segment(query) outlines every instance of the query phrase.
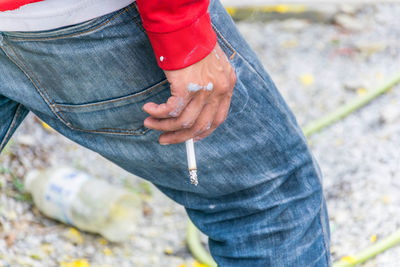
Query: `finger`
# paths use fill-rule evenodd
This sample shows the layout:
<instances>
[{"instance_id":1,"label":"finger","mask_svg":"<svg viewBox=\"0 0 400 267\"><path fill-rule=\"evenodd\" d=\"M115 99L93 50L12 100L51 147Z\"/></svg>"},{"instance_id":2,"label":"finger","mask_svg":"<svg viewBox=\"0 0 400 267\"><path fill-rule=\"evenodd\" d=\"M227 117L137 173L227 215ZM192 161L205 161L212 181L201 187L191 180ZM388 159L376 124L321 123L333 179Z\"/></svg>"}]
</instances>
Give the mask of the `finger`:
<instances>
[{"instance_id":1,"label":"finger","mask_svg":"<svg viewBox=\"0 0 400 267\"><path fill-rule=\"evenodd\" d=\"M226 96L220 105L212 123L210 127L205 131L194 137L194 141L196 142L201 140L207 137L208 136L226 120L229 111L231 100L231 96Z\"/></svg>"},{"instance_id":2,"label":"finger","mask_svg":"<svg viewBox=\"0 0 400 267\"><path fill-rule=\"evenodd\" d=\"M185 108L181 113L179 117L175 118L158 119L151 117L146 118L144 122L145 127L161 131L168 132L180 130L187 128L191 128L196 121L206 102L210 94L205 92L196 95Z\"/></svg>"},{"instance_id":3,"label":"finger","mask_svg":"<svg viewBox=\"0 0 400 267\"><path fill-rule=\"evenodd\" d=\"M160 137L159 140L161 144L172 144L181 143L202 133L210 129L212 123L217 113L219 105L219 101L213 101L215 102L206 104L201 112L201 114L191 128L170 132L163 133Z\"/></svg>"},{"instance_id":4,"label":"finger","mask_svg":"<svg viewBox=\"0 0 400 267\"><path fill-rule=\"evenodd\" d=\"M151 117L158 118L165 118L178 117L181 113L190 100L189 96L185 97L179 96L170 96L166 103L158 104L151 102L147 103L143 106L143 110L148 113Z\"/></svg>"}]
</instances>

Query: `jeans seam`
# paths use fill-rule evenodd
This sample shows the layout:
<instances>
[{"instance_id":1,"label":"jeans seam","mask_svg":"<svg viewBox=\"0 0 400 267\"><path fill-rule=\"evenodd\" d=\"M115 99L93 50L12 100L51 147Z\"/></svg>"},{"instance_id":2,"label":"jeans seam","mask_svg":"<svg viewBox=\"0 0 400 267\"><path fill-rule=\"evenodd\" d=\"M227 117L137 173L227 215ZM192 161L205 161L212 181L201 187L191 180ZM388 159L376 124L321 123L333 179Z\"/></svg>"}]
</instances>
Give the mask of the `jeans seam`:
<instances>
[{"instance_id":1,"label":"jeans seam","mask_svg":"<svg viewBox=\"0 0 400 267\"><path fill-rule=\"evenodd\" d=\"M118 135L137 136L141 136L150 131L151 129L143 127L142 125L141 127L134 129L124 129L106 128L102 128L99 130L87 130L79 128L78 128L72 124L68 127L70 128L77 131L89 133L107 134ZM137 131L142 128L144 128L143 131L137 132ZM106 130L110 130L111 131L106 131Z\"/></svg>"},{"instance_id":2,"label":"jeans seam","mask_svg":"<svg viewBox=\"0 0 400 267\"><path fill-rule=\"evenodd\" d=\"M40 89L40 83L36 77L34 78L32 74L30 76L26 69L28 69L28 68L24 63L20 55L13 48L9 43L8 46L14 53L17 59L19 59L20 63L19 65L12 57L11 57L6 53L7 57L24 73L31 82L33 85L37 90L41 96L43 100L44 100L55 115L69 127L70 127L71 123L68 119L62 117L61 115L65 116L61 111L57 111L56 109L55 102L50 96L45 88ZM21 63L25 68L25 69L20 65ZM42 90L44 90L45 94L44 94ZM3 41L7 43L5 40Z\"/></svg>"},{"instance_id":3,"label":"jeans seam","mask_svg":"<svg viewBox=\"0 0 400 267\"><path fill-rule=\"evenodd\" d=\"M87 31L73 33L60 36L53 37L33 38L22 38L18 37L8 36L9 39L15 41L38 41L57 40L75 36L79 36L88 33L92 32L106 25L114 20L126 12L130 9L129 5L128 7L124 8L124 10L120 12L111 18L93 28L86 30Z\"/></svg>"},{"instance_id":4,"label":"jeans seam","mask_svg":"<svg viewBox=\"0 0 400 267\"><path fill-rule=\"evenodd\" d=\"M232 46L221 33L213 23L212 22L212 27L218 37L220 37L221 40L226 47L230 50L232 54L231 57L232 57L237 53L235 49Z\"/></svg>"},{"instance_id":5,"label":"jeans seam","mask_svg":"<svg viewBox=\"0 0 400 267\"><path fill-rule=\"evenodd\" d=\"M233 58L236 54L241 57L248 67L250 68L264 81L263 75L256 70L248 61L248 60L239 53L226 39L216 27L213 23L212 25L213 29L223 42L231 51L233 53L230 59L234 59Z\"/></svg>"},{"instance_id":6,"label":"jeans seam","mask_svg":"<svg viewBox=\"0 0 400 267\"><path fill-rule=\"evenodd\" d=\"M0 151L2 151L15 125L21 109L22 104L19 104L11 122L5 135L0 145Z\"/></svg>"},{"instance_id":7,"label":"jeans seam","mask_svg":"<svg viewBox=\"0 0 400 267\"><path fill-rule=\"evenodd\" d=\"M139 23L139 22L135 17L128 13L128 14L137 25L142 32L145 33L146 33L146 31L141 23ZM139 13L138 6L137 8L137 3L135 2L133 3L135 8L138 13Z\"/></svg>"},{"instance_id":8,"label":"jeans seam","mask_svg":"<svg viewBox=\"0 0 400 267\"><path fill-rule=\"evenodd\" d=\"M168 79L163 80L152 87L148 88L141 92L132 94L127 96L117 98L104 101L94 102L96 103L83 104L69 105L63 104L59 104L55 103L54 105L65 109L72 109L88 107L96 106L100 105L104 105L125 100L138 97L144 94L149 93L153 91L163 85L167 83Z\"/></svg>"},{"instance_id":9,"label":"jeans seam","mask_svg":"<svg viewBox=\"0 0 400 267\"><path fill-rule=\"evenodd\" d=\"M326 238L327 233L323 223L322 217L323 215L324 199L323 194L321 200L320 212L319 217L318 215L320 225L321 225L322 232L322 236L326 253L325 252L326 263L327 261L328 266L330 266L329 255L328 256L329 249Z\"/></svg>"}]
</instances>

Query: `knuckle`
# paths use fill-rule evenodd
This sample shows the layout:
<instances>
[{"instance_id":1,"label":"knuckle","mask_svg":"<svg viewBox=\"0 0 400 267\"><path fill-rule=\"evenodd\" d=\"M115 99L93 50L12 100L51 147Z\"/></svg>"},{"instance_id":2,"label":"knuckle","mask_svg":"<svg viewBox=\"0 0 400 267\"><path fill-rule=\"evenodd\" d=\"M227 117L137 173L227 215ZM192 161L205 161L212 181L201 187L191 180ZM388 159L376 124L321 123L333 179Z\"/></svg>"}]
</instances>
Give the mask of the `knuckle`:
<instances>
[{"instance_id":1,"label":"knuckle","mask_svg":"<svg viewBox=\"0 0 400 267\"><path fill-rule=\"evenodd\" d=\"M194 134L198 135L199 134L203 132L204 132L205 127L203 126L198 125L198 126L193 127L193 130Z\"/></svg>"},{"instance_id":2,"label":"knuckle","mask_svg":"<svg viewBox=\"0 0 400 267\"><path fill-rule=\"evenodd\" d=\"M172 117L178 117L180 114L180 112L176 110L172 110L174 111L169 112L169 115Z\"/></svg>"},{"instance_id":3,"label":"knuckle","mask_svg":"<svg viewBox=\"0 0 400 267\"><path fill-rule=\"evenodd\" d=\"M174 117L174 118L179 117L182 112L182 108L178 107L174 109L168 113L169 116Z\"/></svg>"},{"instance_id":4,"label":"knuckle","mask_svg":"<svg viewBox=\"0 0 400 267\"><path fill-rule=\"evenodd\" d=\"M193 126L194 122L193 120L188 120L184 121L181 123L182 127L188 129L186 128L191 128Z\"/></svg>"},{"instance_id":5,"label":"knuckle","mask_svg":"<svg viewBox=\"0 0 400 267\"><path fill-rule=\"evenodd\" d=\"M237 80L237 77L235 72L233 70L231 73L231 78L230 76L231 80L231 81L233 85L236 84Z\"/></svg>"},{"instance_id":6,"label":"knuckle","mask_svg":"<svg viewBox=\"0 0 400 267\"><path fill-rule=\"evenodd\" d=\"M222 91L227 91L229 88L230 83L229 82L227 79L223 79L220 83L221 92Z\"/></svg>"},{"instance_id":7,"label":"knuckle","mask_svg":"<svg viewBox=\"0 0 400 267\"><path fill-rule=\"evenodd\" d=\"M207 123L201 126L197 127L196 131L196 135L197 134L203 133L207 131L211 128L212 124L210 121L209 123Z\"/></svg>"}]
</instances>

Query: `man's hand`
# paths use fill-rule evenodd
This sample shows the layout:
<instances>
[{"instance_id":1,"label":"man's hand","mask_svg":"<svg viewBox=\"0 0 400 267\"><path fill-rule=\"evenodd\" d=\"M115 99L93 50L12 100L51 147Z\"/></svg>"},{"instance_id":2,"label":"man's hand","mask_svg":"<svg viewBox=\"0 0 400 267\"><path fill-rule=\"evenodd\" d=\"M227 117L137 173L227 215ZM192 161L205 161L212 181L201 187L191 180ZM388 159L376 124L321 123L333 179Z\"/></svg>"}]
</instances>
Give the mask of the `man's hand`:
<instances>
[{"instance_id":1,"label":"man's hand","mask_svg":"<svg viewBox=\"0 0 400 267\"><path fill-rule=\"evenodd\" d=\"M164 71L167 78L170 84L171 92L171 96L166 103L156 104L151 102L147 103L143 106L143 110L151 116L144 120L145 127L162 131L163 133L159 139L160 144L171 144L180 143L192 138L196 141L203 139L209 135L220 125L225 121L228 113L234 86L236 82L236 75L231 65L223 51L217 43L214 49L210 54L200 61L188 67L182 69L171 71Z\"/></svg>"}]
</instances>

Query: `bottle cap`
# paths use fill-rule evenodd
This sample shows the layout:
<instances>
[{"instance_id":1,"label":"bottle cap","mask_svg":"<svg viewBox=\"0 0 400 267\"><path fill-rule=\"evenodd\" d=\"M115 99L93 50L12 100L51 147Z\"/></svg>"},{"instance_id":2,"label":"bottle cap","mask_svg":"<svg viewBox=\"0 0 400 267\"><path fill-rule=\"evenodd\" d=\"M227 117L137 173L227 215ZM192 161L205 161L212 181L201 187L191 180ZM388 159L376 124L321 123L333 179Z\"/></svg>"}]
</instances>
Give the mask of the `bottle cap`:
<instances>
[{"instance_id":1,"label":"bottle cap","mask_svg":"<svg viewBox=\"0 0 400 267\"><path fill-rule=\"evenodd\" d=\"M39 170L35 169L33 170L28 172L28 173L25 178L24 183L24 187L27 192L31 192L31 186L32 182L39 174Z\"/></svg>"}]
</instances>

